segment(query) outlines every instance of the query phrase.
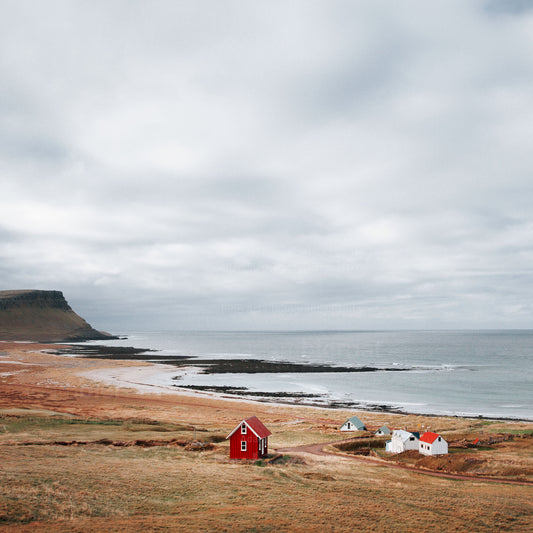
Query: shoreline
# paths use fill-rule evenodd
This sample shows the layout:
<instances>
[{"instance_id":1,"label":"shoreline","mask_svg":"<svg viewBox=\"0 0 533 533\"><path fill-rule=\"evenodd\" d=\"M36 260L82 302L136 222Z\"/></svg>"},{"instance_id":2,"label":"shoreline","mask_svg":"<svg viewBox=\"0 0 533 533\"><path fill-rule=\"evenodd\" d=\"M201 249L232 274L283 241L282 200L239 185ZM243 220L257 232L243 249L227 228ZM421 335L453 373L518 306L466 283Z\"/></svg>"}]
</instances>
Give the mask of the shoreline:
<instances>
[{"instance_id":1,"label":"shoreline","mask_svg":"<svg viewBox=\"0 0 533 533\"><path fill-rule=\"evenodd\" d=\"M237 373L246 374L277 373L355 373L378 372L406 372L413 371L413 368L357 366L359 367L329 365L325 364L298 363L249 358L201 358L196 356L174 355L146 355L157 351L157 350L128 347L110 347L102 345L94 345L86 346L74 345L74 350L60 350L58 354L69 355L75 355L86 358L97 359L139 361L172 365L178 368L185 366L191 366L199 368L203 374L213 374Z\"/></svg>"},{"instance_id":2,"label":"shoreline","mask_svg":"<svg viewBox=\"0 0 533 533\"><path fill-rule=\"evenodd\" d=\"M127 371L123 377L104 375L99 371L82 373L86 377L118 387L132 388L142 393L176 393L182 395L274 405L326 409L334 411L347 410L390 415L419 416L431 418L446 418L511 422L533 422L533 419L505 416L497 416L482 414L433 413L410 411L393 405L352 401L339 401L326 398L320 394L279 391L253 391L245 387L205 385L187 385L150 383L146 375L155 376L173 372L172 380L179 381L182 377L175 375L176 370L193 371L211 374L238 373L251 374L288 372L303 368L303 373L320 372L373 372L390 370L371 367L336 367L328 365L313 365L246 359L209 359L180 355L172 357L167 355L154 355L157 350L128 347L112 347L100 345L66 345L52 354L101 361L141 362L159 370L149 372L146 366L123 367L120 372L114 369L115 374ZM142 381L134 380L139 371L144 374ZM392 369L392 371L409 371L409 369ZM318 401L322 397L325 401Z\"/></svg>"},{"instance_id":3,"label":"shoreline","mask_svg":"<svg viewBox=\"0 0 533 533\"><path fill-rule=\"evenodd\" d=\"M180 522L195 530L232 529L237 512L243 531L257 527L257 516L268 516L273 529L288 530L295 523L310 531L320 531L343 516L348 517L341 530L354 530L353 508L363 509L356 522L363 529L417 529L440 528L453 503L453 530L473 522L476 529L527 529L530 506L530 488L520 481L533 479L531 448L533 423L500 422L346 410L221 397L219 393L178 389L170 384L177 367L137 361L96 359L51 354L51 349L65 349L69 346L0 344L0 370L13 373L0 379L0 441L6 473L2 494L3 517L9 530L144 531L151 528L173 531ZM416 460L407 455L402 463L374 462L341 455L316 454L312 450L340 440L376 439L371 434L382 427L437 432L458 446L446 459L431 458L433 470L472 473L472 477L454 481L443 479L444 475L425 475L427 459L417 457L416 470L408 467ZM240 463L228 458L230 445L226 437L239 422L252 416L257 416L271 432L267 449L281 460ZM369 432L364 434L339 432L347 417L360 416ZM462 445L482 438L482 446L472 451ZM152 386L166 371L168 387ZM488 483L477 474L494 477L494 483ZM405 499L410 501L406 515Z\"/></svg>"}]
</instances>

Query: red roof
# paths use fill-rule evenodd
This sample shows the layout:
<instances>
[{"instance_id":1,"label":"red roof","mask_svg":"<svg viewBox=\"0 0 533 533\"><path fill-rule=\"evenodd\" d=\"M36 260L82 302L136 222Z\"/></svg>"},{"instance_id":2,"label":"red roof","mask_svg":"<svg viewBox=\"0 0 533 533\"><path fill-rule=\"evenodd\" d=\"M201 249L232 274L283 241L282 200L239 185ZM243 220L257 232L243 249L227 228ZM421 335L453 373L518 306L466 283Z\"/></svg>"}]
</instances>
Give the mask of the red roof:
<instances>
[{"instance_id":1,"label":"red roof","mask_svg":"<svg viewBox=\"0 0 533 533\"><path fill-rule=\"evenodd\" d=\"M439 436L438 434L431 432L427 431L429 432L425 432L420 438L420 441L428 443L428 444L432 444Z\"/></svg>"},{"instance_id":2,"label":"red roof","mask_svg":"<svg viewBox=\"0 0 533 533\"><path fill-rule=\"evenodd\" d=\"M253 416L241 421L232 431L227 438L229 438L236 430L240 428L243 423L247 425L258 438L265 438L272 434L256 416Z\"/></svg>"}]
</instances>

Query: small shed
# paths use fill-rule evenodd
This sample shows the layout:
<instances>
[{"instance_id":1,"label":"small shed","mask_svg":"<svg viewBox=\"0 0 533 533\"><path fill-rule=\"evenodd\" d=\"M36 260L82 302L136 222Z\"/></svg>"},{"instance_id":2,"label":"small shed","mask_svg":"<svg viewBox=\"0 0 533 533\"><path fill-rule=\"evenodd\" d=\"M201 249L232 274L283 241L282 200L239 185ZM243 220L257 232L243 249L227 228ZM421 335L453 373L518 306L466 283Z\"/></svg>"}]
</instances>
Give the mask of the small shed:
<instances>
[{"instance_id":1,"label":"small shed","mask_svg":"<svg viewBox=\"0 0 533 533\"><path fill-rule=\"evenodd\" d=\"M387 436L391 435L391 433L390 429L386 426L383 426L377 430L375 434L375 436Z\"/></svg>"},{"instance_id":2,"label":"small shed","mask_svg":"<svg viewBox=\"0 0 533 533\"><path fill-rule=\"evenodd\" d=\"M448 453L448 445L444 438L438 434L428 431L423 434L420 438L419 445L419 453L426 455L442 455Z\"/></svg>"},{"instance_id":3,"label":"small shed","mask_svg":"<svg viewBox=\"0 0 533 533\"><path fill-rule=\"evenodd\" d=\"M363 431L367 429L365 425L357 416L353 416L345 421L340 427L340 431Z\"/></svg>"},{"instance_id":4,"label":"small shed","mask_svg":"<svg viewBox=\"0 0 533 533\"><path fill-rule=\"evenodd\" d=\"M419 450L419 440L418 436L413 433L403 430L394 430L392 434L391 440L386 443L386 451L392 453L402 453L408 450Z\"/></svg>"},{"instance_id":5,"label":"small shed","mask_svg":"<svg viewBox=\"0 0 533 533\"><path fill-rule=\"evenodd\" d=\"M225 439L230 439L230 459L250 459L252 460L261 458L267 455L268 451L268 437L271 433L255 415L241 421Z\"/></svg>"}]
</instances>

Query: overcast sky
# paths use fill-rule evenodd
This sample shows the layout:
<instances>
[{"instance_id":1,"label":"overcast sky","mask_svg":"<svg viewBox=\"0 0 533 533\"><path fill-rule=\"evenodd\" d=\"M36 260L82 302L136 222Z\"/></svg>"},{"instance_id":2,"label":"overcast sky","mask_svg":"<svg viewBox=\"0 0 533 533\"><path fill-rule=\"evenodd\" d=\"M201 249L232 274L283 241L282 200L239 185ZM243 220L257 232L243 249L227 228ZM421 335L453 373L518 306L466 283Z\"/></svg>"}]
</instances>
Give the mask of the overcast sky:
<instances>
[{"instance_id":1,"label":"overcast sky","mask_svg":"<svg viewBox=\"0 0 533 533\"><path fill-rule=\"evenodd\" d=\"M533 328L533 1L504 0L202 1L52 1L0 0L0 289L34 288L62 290L72 307L97 328L115 332L139 329L280 329Z\"/></svg>"}]
</instances>

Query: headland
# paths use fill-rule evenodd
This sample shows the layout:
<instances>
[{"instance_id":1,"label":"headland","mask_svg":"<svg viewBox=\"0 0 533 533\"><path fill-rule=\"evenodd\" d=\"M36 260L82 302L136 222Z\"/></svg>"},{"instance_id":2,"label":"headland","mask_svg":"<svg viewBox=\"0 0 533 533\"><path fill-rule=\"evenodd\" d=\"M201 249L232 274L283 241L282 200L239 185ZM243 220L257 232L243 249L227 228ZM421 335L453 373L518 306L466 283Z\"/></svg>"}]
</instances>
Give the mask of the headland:
<instances>
[{"instance_id":1,"label":"headland","mask_svg":"<svg viewBox=\"0 0 533 533\"><path fill-rule=\"evenodd\" d=\"M61 291L51 290L8 290L0 292L0 340L10 341L15 340L42 342L80 341L87 340L102 340L114 338L111 334L98 331L72 310Z\"/></svg>"}]
</instances>

